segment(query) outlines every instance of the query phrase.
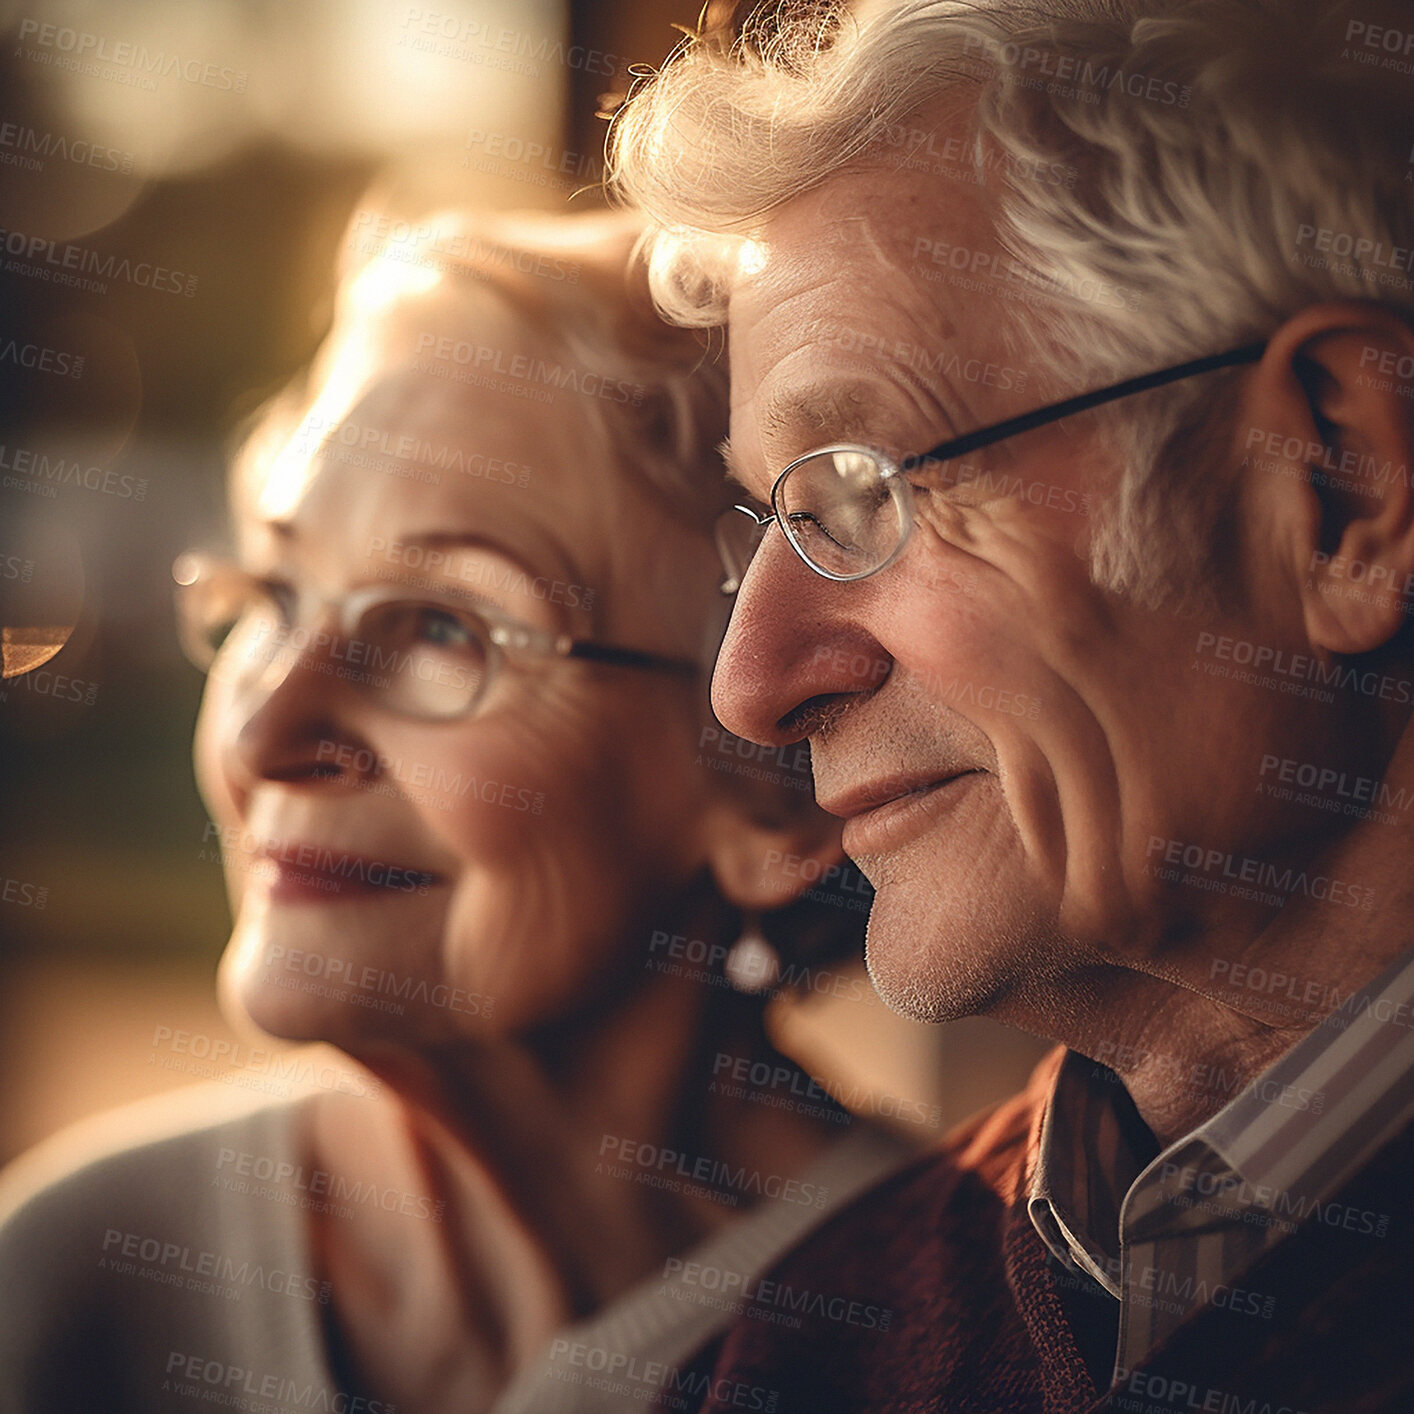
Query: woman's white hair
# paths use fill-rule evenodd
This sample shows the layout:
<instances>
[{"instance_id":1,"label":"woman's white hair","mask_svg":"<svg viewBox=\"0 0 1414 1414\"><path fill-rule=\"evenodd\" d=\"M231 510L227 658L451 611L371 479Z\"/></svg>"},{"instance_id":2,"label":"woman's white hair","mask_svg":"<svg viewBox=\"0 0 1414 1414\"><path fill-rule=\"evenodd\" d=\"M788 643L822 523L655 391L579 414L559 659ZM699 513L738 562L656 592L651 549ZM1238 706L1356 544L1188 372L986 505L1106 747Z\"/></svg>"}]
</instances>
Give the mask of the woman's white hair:
<instances>
[{"instance_id":1,"label":"woman's white hair","mask_svg":"<svg viewBox=\"0 0 1414 1414\"><path fill-rule=\"evenodd\" d=\"M994 191L999 238L1045 290L1138 290L1141 299L1090 303L1058 294L1044 326L1014 329L1058 386L1072 391L1262 339L1306 305L1335 298L1369 299L1414 315L1414 152L1414 16L1388 0L891 0L859 7L786 1L757 10L730 42L690 39L618 114L611 135L611 175L619 192L662 227L650 254L655 297L671 318L701 326L719 322L742 242L772 209L850 167L906 158L911 116L951 92L977 103L972 175ZM1237 375L1221 372L1117 405L1103 420L1127 467L1118 494L1098 523L1093 563L1098 582L1154 602L1210 589L1230 486L1192 472L1221 423ZM1069 172L1069 183L1037 179L1037 172Z\"/></svg>"}]
</instances>

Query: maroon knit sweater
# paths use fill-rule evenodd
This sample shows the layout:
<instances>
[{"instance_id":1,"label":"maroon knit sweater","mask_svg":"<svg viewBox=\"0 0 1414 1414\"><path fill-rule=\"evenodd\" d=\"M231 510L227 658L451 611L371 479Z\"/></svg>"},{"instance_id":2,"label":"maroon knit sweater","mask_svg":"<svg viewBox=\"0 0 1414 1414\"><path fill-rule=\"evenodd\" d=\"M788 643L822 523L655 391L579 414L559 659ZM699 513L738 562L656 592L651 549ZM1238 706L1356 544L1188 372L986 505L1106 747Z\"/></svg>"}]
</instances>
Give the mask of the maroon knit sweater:
<instances>
[{"instance_id":1,"label":"maroon knit sweater","mask_svg":"<svg viewBox=\"0 0 1414 1414\"><path fill-rule=\"evenodd\" d=\"M693 1365L694 1376L660 1398L658 1408L694 1408L706 1392L703 1414L756 1409L782 1414L1081 1414L1318 1414L1414 1414L1414 1131L1407 1131L1373 1160L1339 1197L1391 1216L1387 1238L1377 1241L1309 1221L1248 1269L1243 1285L1279 1295L1274 1319L1257 1321L1210 1306L1202 1308L1119 1385L1110 1390L1119 1303L1052 1259L1026 1214L1025 1197L1039 1141L1041 1111L1062 1052L1044 1060L1023 1093L951 1134L940 1149L862 1196L794 1250L769 1275L789 1293L743 1317ZM864 1307L889 1308L886 1330L877 1314L861 1318ZM795 1302L800 1324L779 1319Z\"/></svg>"}]
</instances>

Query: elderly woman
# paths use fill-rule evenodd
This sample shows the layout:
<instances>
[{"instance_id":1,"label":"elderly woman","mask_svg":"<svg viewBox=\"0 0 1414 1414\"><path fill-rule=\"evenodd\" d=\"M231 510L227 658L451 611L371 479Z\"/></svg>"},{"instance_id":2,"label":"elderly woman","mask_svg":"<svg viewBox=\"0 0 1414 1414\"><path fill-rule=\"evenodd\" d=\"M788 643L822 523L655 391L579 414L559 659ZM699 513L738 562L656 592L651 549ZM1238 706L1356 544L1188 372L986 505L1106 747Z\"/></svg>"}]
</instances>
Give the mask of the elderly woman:
<instances>
[{"instance_id":1,"label":"elderly woman","mask_svg":"<svg viewBox=\"0 0 1414 1414\"><path fill-rule=\"evenodd\" d=\"M714 1078L771 1075L771 1097L813 1092L766 1038L762 1003L785 965L798 975L852 946L853 914L810 885L840 859L837 828L814 808L803 772L767 762L746 774L719 771L703 671L722 626L711 524L722 505L713 449L725 426L724 382L693 337L659 324L632 274L633 221L603 216L535 228L387 227L381 247L344 279L333 329L308 378L275 399L243 446L233 477L234 559L187 555L176 566L184 640L210 675L196 738L197 775L221 839L235 926L219 975L225 1010L280 1038L330 1041L355 1061L320 1067L336 1079L291 1102L229 1104L230 1087L198 1092L199 1118L165 1100L140 1143L127 1116L121 1145L74 1159L71 1145L14 1175L0 1240L0 1404L6 1409L182 1409L209 1400L250 1408L484 1411L518 1372L525 1407L622 1407L593 1375L604 1341L649 1397L678 1359L739 1309L682 1284L684 1252L744 1279L900 1155L898 1145L864 1129L840 1140L842 1113L828 1102L779 1106ZM619 1298L634 1319L602 1326L588 1357L561 1339L537 1397L533 1362L557 1330Z\"/></svg>"}]
</instances>

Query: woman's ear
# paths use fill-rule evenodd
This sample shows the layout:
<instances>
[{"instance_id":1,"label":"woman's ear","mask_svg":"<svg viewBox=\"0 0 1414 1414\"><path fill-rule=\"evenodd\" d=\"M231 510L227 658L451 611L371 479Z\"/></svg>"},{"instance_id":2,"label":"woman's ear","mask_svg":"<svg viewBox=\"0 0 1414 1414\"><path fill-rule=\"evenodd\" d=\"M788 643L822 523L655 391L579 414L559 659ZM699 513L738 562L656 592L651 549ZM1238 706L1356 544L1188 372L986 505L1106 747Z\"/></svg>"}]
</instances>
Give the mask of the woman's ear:
<instances>
[{"instance_id":1,"label":"woman's ear","mask_svg":"<svg viewBox=\"0 0 1414 1414\"><path fill-rule=\"evenodd\" d=\"M1403 629L1414 592L1414 499L1410 471L1414 450L1414 332L1394 313L1374 303L1340 301L1311 306L1292 319L1273 337L1244 394L1242 464L1253 472L1247 485L1278 508L1272 525L1285 573L1297 586L1306 635L1313 646L1335 654L1360 655L1383 646Z\"/></svg>"},{"instance_id":2,"label":"woman's ear","mask_svg":"<svg viewBox=\"0 0 1414 1414\"><path fill-rule=\"evenodd\" d=\"M845 860L841 842L842 822L817 809L801 810L785 822L764 820L741 803L721 800L709 807L707 848L711 870L721 894L739 909L766 911L783 907L822 882L837 877Z\"/></svg>"}]
</instances>

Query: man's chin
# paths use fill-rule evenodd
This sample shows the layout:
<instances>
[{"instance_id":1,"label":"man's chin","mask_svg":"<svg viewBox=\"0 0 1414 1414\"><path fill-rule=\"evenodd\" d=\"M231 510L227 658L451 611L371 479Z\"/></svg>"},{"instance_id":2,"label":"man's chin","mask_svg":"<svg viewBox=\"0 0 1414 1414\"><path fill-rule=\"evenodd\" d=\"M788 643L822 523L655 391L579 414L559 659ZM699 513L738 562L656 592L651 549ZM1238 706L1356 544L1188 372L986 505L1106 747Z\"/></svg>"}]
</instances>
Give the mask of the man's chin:
<instances>
[{"instance_id":1,"label":"man's chin","mask_svg":"<svg viewBox=\"0 0 1414 1414\"><path fill-rule=\"evenodd\" d=\"M1054 930L1018 897L978 896L968 889L923 889L916 883L878 884L868 922L864 957L869 977L881 1000L893 1010L916 1021L941 1022L996 1013L1008 997L1025 988L1032 969L1050 956Z\"/></svg>"}]
</instances>

